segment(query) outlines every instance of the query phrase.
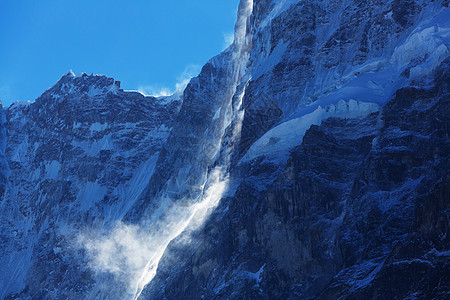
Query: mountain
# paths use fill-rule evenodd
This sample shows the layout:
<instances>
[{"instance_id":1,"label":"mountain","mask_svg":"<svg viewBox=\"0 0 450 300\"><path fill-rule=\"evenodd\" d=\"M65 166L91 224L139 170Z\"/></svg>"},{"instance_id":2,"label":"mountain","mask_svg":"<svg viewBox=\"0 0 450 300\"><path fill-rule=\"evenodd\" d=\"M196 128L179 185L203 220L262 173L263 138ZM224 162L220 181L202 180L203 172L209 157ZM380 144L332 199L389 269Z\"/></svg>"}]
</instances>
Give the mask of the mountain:
<instances>
[{"instance_id":1,"label":"mountain","mask_svg":"<svg viewBox=\"0 0 450 300\"><path fill-rule=\"evenodd\" d=\"M240 0L233 45L207 62L182 93L156 98L122 90L119 82L105 76L68 73L33 103L17 103L2 109L0 160L0 297L8 299L361 299L380 298L403 299L445 299L449 297L449 216L450 12L448 0L341 0Z\"/></svg>"}]
</instances>

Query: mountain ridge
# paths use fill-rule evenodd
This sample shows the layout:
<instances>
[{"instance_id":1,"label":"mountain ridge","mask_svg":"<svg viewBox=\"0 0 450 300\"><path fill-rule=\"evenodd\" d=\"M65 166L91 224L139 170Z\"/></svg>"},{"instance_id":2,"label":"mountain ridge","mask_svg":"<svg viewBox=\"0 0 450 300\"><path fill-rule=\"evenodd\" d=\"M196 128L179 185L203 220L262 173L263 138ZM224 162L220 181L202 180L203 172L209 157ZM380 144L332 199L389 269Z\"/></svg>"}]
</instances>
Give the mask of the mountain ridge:
<instances>
[{"instance_id":1,"label":"mountain ridge","mask_svg":"<svg viewBox=\"0 0 450 300\"><path fill-rule=\"evenodd\" d=\"M447 1L395 0L347 1L243 0L239 5L234 44L208 62L180 95L156 98L120 89L120 82L105 76L67 74L30 105L14 104L2 110L1 139L0 214L1 242L0 297L16 299L102 298L123 299L225 299L320 298L324 299L386 297L444 298L450 292L443 273L448 263L449 239L440 235L448 230L448 148L450 12Z\"/></svg>"}]
</instances>

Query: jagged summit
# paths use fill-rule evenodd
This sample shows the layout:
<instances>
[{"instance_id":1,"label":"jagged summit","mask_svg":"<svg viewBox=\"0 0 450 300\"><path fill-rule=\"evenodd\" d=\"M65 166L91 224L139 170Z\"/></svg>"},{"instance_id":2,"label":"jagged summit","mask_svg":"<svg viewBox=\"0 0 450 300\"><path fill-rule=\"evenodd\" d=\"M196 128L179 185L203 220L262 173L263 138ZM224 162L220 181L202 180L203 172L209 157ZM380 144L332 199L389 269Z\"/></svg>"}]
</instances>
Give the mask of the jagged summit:
<instances>
[{"instance_id":1,"label":"jagged summit","mask_svg":"<svg viewBox=\"0 0 450 300\"><path fill-rule=\"evenodd\" d=\"M74 105L88 105L89 107L97 105L97 108L109 106L108 101L113 99L117 104L124 103L140 103L152 106L168 106L179 107L183 100L183 91L176 91L173 95L160 97L147 96L137 91L125 90L121 89L121 82L105 75L101 74L94 74L80 73L75 75L71 69L61 77L57 82L34 101L16 101L9 106L10 109L14 109L23 108L27 106L36 107L35 103L39 103L45 106L47 110L51 111L63 104L59 110L67 109Z\"/></svg>"},{"instance_id":2,"label":"jagged summit","mask_svg":"<svg viewBox=\"0 0 450 300\"><path fill-rule=\"evenodd\" d=\"M112 78L102 75L98 75L82 73L76 76L71 70L58 80L56 84L44 93L40 98L49 98L57 100L70 96L77 95L81 97L86 96L90 98L93 98L100 95L105 95L111 92L115 94L120 91L120 81L116 81Z\"/></svg>"}]
</instances>

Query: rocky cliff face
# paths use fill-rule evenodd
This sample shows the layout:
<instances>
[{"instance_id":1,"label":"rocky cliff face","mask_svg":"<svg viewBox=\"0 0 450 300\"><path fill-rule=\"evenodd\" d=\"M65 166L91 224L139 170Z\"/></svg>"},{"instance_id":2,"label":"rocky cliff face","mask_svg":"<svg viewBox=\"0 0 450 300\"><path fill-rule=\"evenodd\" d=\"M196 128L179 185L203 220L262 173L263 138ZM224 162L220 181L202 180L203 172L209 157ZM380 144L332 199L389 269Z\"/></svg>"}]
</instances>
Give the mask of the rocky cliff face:
<instances>
[{"instance_id":1,"label":"rocky cliff face","mask_svg":"<svg viewBox=\"0 0 450 300\"><path fill-rule=\"evenodd\" d=\"M292 152L284 169L262 192L254 183L255 179L267 176L272 170L255 163L234 196L223 199L202 230L191 237L194 241L187 250L183 240L175 241L161 265L159 273L148 287L148 297L178 299L188 294L188 298L227 299L255 298L260 299L290 298L353 299L380 298L396 298L444 299L448 296L447 271L448 266L449 186L448 167L449 163L448 116L449 109L448 88L449 69L447 61L437 73L436 87L430 88L403 88L378 112L363 118L349 119L330 118L319 126L313 125L307 132L301 145ZM180 265L180 252L186 260Z\"/></svg>"},{"instance_id":2,"label":"rocky cliff face","mask_svg":"<svg viewBox=\"0 0 450 300\"><path fill-rule=\"evenodd\" d=\"M16 292L26 287L32 298L73 298L91 284L89 268L78 254L67 250L73 242L68 240L72 234L88 226L105 228L122 219L141 193L150 178L160 150L167 138L181 104L181 98L168 102L163 99L147 98L138 93L121 91L118 82L104 76L82 75L78 78L69 73L61 78L56 85L31 104L15 104L3 111L6 148L4 154L6 158L5 171L7 181L1 204L2 268L0 279L2 298L12 291Z\"/></svg>"},{"instance_id":3,"label":"rocky cliff face","mask_svg":"<svg viewBox=\"0 0 450 300\"><path fill-rule=\"evenodd\" d=\"M0 187L1 197L0 297L25 298L192 299L355 298L448 298L449 208L449 73L450 13L447 1L395 0L362 1L241 0L233 45L208 62L182 93L168 98L154 98L120 90L120 83L106 77L68 74L30 105L16 104L3 110Z\"/></svg>"}]
</instances>

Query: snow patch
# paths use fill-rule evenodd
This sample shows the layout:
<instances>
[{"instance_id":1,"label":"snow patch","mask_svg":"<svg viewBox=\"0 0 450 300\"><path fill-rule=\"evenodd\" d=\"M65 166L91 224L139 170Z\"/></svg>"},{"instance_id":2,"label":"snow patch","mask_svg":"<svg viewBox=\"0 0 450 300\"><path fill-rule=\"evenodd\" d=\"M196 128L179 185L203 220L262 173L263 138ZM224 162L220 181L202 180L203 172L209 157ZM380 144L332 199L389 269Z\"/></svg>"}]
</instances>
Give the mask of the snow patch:
<instances>
[{"instance_id":1,"label":"snow patch","mask_svg":"<svg viewBox=\"0 0 450 300\"><path fill-rule=\"evenodd\" d=\"M86 155L94 157L98 155L102 150L111 150L112 148L110 141L111 135L112 134L106 134L108 135L104 135L101 139L97 140L91 139L92 140L80 141L72 141L72 146L81 148L86 154Z\"/></svg>"},{"instance_id":2,"label":"snow patch","mask_svg":"<svg viewBox=\"0 0 450 300\"><path fill-rule=\"evenodd\" d=\"M109 93L109 92L117 95L117 94L119 90L119 86L115 83L114 83L107 88L107 93Z\"/></svg>"},{"instance_id":3,"label":"snow patch","mask_svg":"<svg viewBox=\"0 0 450 300\"><path fill-rule=\"evenodd\" d=\"M79 191L77 197L77 203L79 203L81 211L88 211L92 207L99 201L103 199L107 192L107 188L101 185L96 182L88 182L82 186Z\"/></svg>"},{"instance_id":4,"label":"snow patch","mask_svg":"<svg viewBox=\"0 0 450 300\"><path fill-rule=\"evenodd\" d=\"M261 282L262 278L262 274L266 265L265 263L256 273L248 272L250 271L245 271L244 275L245 274L249 279L255 280L258 285Z\"/></svg>"},{"instance_id":5,"label":"snow patch","mask_svg":"<svg viewBox=\"0 0 450 300\"><path fill-rule=\"evenodd\" d=\"M90 129L91 134L96 133L94 132L99 132L103 131L108 128L108 124L106 123L100 123L96 122L91 124Z\"/></svg>"},{"instance_id":6,"label":"snow patch","mask_svg":"<svg viewBox=\"0 0 450 300\"><path fill-rule=\"evenodd\" d=\"M363 117L379 110L378 104L351 100L347 101L341 100L336 104L331 104L324 109L320 106L311 113L305 115L285 122L270 130L253 144L241 160L241 162L247 162L264 155L276 160L286 156L286 152L301 144L306 131L313 125L320 125L322 121L330 117L341 118L352 118Z\"/></svg>"},{"instance_id":7,"label":"snow patch","mask_svg":"<svg viewBox=\"0 0 450 300\"><path fill-rule=\"evenodd\" d=\"M418 66L413 67L410 72L411 79L415 79L427 74L441 63L445 58L449 56L449 50L447 45L450 34L450 28L446 27L438 27L437 32L435 25L413 32L403 44L396 48L390 62L399 69L403 68L418 59L423 59L423 62Z\"/></svg>"},{"instance_id":8,"label":"snow patch","mask_svg":"<svg viewBox=\"0 0 450 300\"><path fill-rule=\"evenodd\" d=\"M87 90L87 95L91 98L95 97L95 96L104 94L104 92L103 88L99 88L95 86L90 86L88 92Z\"/></svg>"},{"instance_id":9,"label":"snow patch","mask_svg":"<svg viewBox=\"0 0 450 300\"><path fill-rule=\"evenodd\" d=\"M156 97L161 105L166 105L177 101L181 101L182 99L183 94L183 90L178 90L169 96L164 96Z\"/></svg>"},{"instance_id":10,"label":"snow patch","mask_svg":"<svg viewBox=\"0 0 450 300\"><path fill-rule=\"evenodd\" d=\"M295 4L300 0L280 0L276 1L271 1L276 3L273 8L270 12L261 23L259 27L259 30L261 30L267 26L271 21L283 12L290 8L293 4Z\"/></svg>"},{"instance_id":11,"label":"snow patch","mask_svg":"<svg viewBox=\"0 0 450 300\"><path fill-rule=\"evenodd\" d=\"M12 155L11 156L11 161L20 163L28 161L27 154L29 144L28 141L28 137L26 137L18 146L14 151Z\"/></svg>"},{"instance_id":12,"label":"snow patch","mask_svg":"<svg viewBox=\"0 0 450 300\"><path fill-rule=\"evenodd\" d=\"M29 248L22 251L18 251L4 255L0 256L0 264L3 270L8 270L8 272L0 273L0 299L4 299L8 296L13 293L17 293L21 291L25 288L26 282L26 276L31 266L32 249Z\"/></svg>"},{"instance_id":13,"label":"snow patch","mask_svg":"<svg viewBox=\"0 0 450 300\"><path fill-rule=\"evenodd\" d=\"M216 112L213 118L213 121L217 119L219 119L221 111L221 108L219 108Z\"/></svg>"},{"instance_id":14,"label":"snow patch","mask_svg":"<svg viewBox=\"0 0 450 300\"><path fill-rule=\"evenodd\" d=\"M282 40L275 48L269 56L262 61L264 62L259 62L255 72L254 72L252 80L256 81L258 78L265 74L269 72L278 64L286 50L288 44L284 44Z\"/></svg>"},{"instance_id":15,"label":"snow patch","mask_svg":"<svg viewBox=\"0 0 450 300\"><path fill-rule=\"evenodd\" d=\"M434 248L428 253L434 255L438 257L450 257L450 250L444 251L439 251Z\"/></svg>"},{"instance_id":16,"label":"snow patch","mask_svg":"<svg viewBox=\"0 0 450 300\"><path fill-rule=\"evenodd\" d=\"M58 179L58 175L61 169L61 165L58 161L54 160L55 161L52 161L48 164L45 165L45 173L46 171L45 179L51 179L55 180Z\"/></svg>"},{"instance_id":17,"label":"snow patch","mask_svg":"<svg viewBox=\"0 0 450 300\"><path fill-rule=\"evenodd\" d=\"M121 220L131 208L142 194L154 172L154 169L159 155L155 154L142 164L135 172L132 178L125 184L119 185L114 191L114 195L117 195L119 199L110 205L105 205L103 212L105 219L112 221Z\"/></svg>"},{"instance_id":18,"label":"snow patch","mask_svg":"<svg viewBox=\"0 0 450 300\"><path fill-rule=\"evenodd\" d=\"M28 101L16 101L12 103L10 107L19 107L28 106L33 103L33 102L26 100Z\"/></svg>"}]
</instances>

